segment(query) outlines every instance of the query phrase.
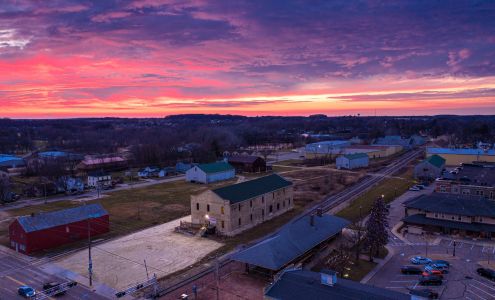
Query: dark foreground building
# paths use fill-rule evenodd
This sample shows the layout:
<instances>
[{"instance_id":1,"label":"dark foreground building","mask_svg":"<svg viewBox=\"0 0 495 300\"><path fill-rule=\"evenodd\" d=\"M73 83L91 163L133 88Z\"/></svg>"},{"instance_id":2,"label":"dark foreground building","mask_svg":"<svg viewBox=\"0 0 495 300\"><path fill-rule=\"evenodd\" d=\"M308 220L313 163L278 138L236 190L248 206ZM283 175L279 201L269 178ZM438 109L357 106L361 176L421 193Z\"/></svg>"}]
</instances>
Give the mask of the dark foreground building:
<instances>
[{"instance_id":1,"label":"dark foreground building","mask_svg":"<svg viewBox=\"0 0 495 300\"><path fill-rule=\"evenodd\" d=\"M107 211L99 204L91 204L78 207L51 212L41 213L18 217L9 225L10 246L18 252L27 254L64 245L79 240L88 238L88 228L92 237L109 231L109 216Z\"/></svg>"},{"instance_id":2,"label":"dark foreground building","mask_svg":"<svg viewBox=\"0 0 495 300\"><path fill-rule=\"evenodd\" d=\"M246 173L265 172L266 170L266 163L264 159L260 157L251 155L235 155L228 157L228 163L232 165L236 170L237 173L241 173L246 172Z\"/></svg>"}]
</instances>

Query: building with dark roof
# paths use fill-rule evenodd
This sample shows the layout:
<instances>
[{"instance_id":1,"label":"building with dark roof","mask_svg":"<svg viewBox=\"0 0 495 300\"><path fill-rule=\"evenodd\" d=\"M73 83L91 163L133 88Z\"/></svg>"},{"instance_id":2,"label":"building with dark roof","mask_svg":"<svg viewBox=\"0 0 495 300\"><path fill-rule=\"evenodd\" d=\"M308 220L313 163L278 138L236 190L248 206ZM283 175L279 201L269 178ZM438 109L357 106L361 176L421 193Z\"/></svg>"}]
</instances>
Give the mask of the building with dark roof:
<instances>
[{"instance_id":1,"label":"building with dark roof","mask_svg":"<svg viewBox=\"0 0 495 300\"><path fill-rule=\"evenodd\" d=\"M235 170L233 166L226 162L221 161L212 163L195 165L186 171L186 181L191 182L195 182L207 184L219 181L231 179L235 177Z\"/></svg>"},{"instance_id":2,"label":"building with dark roof","mask_svg":"<svg viewBox=\"0 0 495 300\"><path fill-rule=\"evenodd\" d=\"M404 203L405 209L405 216L403 221L406 226L409 233L420 234L424 232L439 232L447 234L458 234L463 236L486 237L490 238L495 232L495 201L478 196L459 195L434 193L429 195L422 195L415 198Z\"/></svg>"},{"instance_id":3,"label":"building with dark roof","mask_svg":"<svg viewBox=\"0 0 495 300\"><path fill-rule=\"evenodd\" d=\"M495 165L487 163L473 163L469 164L464 164L452 171L435 180L435 191L438 193L444 193L462 195L469 195L480 196L489 199L495 199Z\"/></svg>"},{"instance_id":4,"label":"building with dark roof","mask_svg":"<svg viewBox=\"0 0 495 300\"><path fill-rule=\"evenodd\" d=\"M270 175L216 189L206 191L198 195L191 196L191 215L192 223L216 225L217 232L227 235L234 235L283 213L293 208L293 187L291 182L276 174Z\"/></svg>"},{"instance_id":5,"label":"building with dark roof","mask_svg":"<svg viewBox=\"0 0 495 300\"><path fill-rule=\"evenodd\" d=\"M79 240L88 238L88 228L92 237L109 231L109 216L107 211L99 204L90 204L68 209L49 212L38 213L26 216L17 217L9 226L10 247L17 251L26 254L57 247Z\"/></svg>"},{"instance_id":6,"label":"building with dark roof","mask_svg":"<svg viewBox=\"0 0 495 300\"><path fill-rule=\"evenodd\" d=\"M412 299L410 295L405 294L390 290L376 287L349 280L338 278L335 272L328 270L323 270L319 273L300 269L288 269L282 273L272 284L265 289L265 299L299 300L300 299L349 300L393 300Z\"/></svg>"},{"instance_id":7,"label":"building with dark roof","mask_svg":"<svg viewBox=\"0 0 495 300\"><path fill-rule=\"evenodd\" d=\"M434 180L442 175L442 171L444 170L445 166L445 159L440 156L436 155L432 155L426 159L416 165L414 169L414 176L416 179L430 181Z\"/></svg>"},{"instance_id":8,"label":"building with dark roof","mask_svg":"<svg viewBox=\"0 0 495 300\"><path fill-rule=\"evenodd\" d=\"M237 173L241 173L245 172L249 173L262 172L266 172L266 161L262 158L258 156L252 155L234 155L227 157L228 164L230 164L235 168Z\"/></svg>"},{"instance_id":9,"label":"building with dark roof","mask_svg":"<svg viewBox=\"0 0 495 300\"><path fill-rule=\"evenodd\" d=\"M342 229L349 225L350 222L342 218L331 215L326 215L320 214L316 216L304 216L284 226L274 235L246 249L236 253L231 257L233 260L247 264L251 268L259 268L267 270L273 274L295 262L300 258L306 255L316 248L332 240L337 236L341 234Z\"/></svg>"}]
</instances>

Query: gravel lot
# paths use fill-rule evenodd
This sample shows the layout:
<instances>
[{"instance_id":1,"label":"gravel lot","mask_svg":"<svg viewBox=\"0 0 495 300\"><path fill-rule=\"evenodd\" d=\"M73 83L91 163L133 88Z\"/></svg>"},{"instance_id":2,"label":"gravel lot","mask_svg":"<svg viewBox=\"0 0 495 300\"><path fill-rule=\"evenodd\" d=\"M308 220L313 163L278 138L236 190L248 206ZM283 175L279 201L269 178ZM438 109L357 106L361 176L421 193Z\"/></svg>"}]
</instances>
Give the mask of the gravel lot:
<instances>
[{"instance_id":1,"label":"gravel lot","mask_svg":"<svg viewBox=\"0 0 495 300\"><path fill-rule=\"evenodd\" d=\"M117 289L121 289L146 279L146 272L144 264L145 259L151 277L154 272L160 277L188 267L201 259L209 253L219 248L223 244L203 238L187 236L173 232L174 228L179 225L179 219L157 226L120 238L98 245L92 248L94 280ZM88 250L81 250L56 262L58 266L87 277L88 257ZM190 216L180 219L183 220L190 220Z\"/></svg>"}]
</instances>

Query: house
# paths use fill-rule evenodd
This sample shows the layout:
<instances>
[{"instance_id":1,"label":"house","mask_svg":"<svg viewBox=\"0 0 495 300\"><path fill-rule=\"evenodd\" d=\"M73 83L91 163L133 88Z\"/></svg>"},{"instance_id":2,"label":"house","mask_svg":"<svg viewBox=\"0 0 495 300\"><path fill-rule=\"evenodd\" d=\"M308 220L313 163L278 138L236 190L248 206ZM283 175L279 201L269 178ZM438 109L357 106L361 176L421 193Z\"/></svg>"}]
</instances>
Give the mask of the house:
<instances>
[{"instance_id":1,"label":"house","mask_svg":"<svg viewBox=\"0 0 495 300\"><path fill-rule=\"evenodd\" d=\"M276 174L270 175L212 190L206 191L198 195L191 196L191 217L192 223L199 224L215 223L216 230L222 234L232 236L272 218L288 211L293 208L293 183Z\"/></svg>"},{"instance_id":2,"label":"house","mask_svg":"<svg viewBox=\"0 0 495 300\"><path fill-rule=\"evenodd\" d=\"M435 192L462 195L473 195L495 200L495 165L487 163L474 163L470 164L463 164L459 167L449 173L445 173L439 178L435 179Z\"/></svg>"},{"instance_id":3,"label":"house","mask_svg":"<svg viewBox=\"0 0 495 300\"><path fill-rule=\"evenodd\" d=\"M429 195L422 195L415 198L404 203L405 209L405 216L403 220L408 232L413 234L434 233L457 234L462 236L481 237L491 238L495 232L495 201L478 196L459 195L434 193Z\"/></svg>"},{"instance_id":4,"label":"house","mask_svg":"<svg viewBox=\"0 0 495 300\"><path fill-rule=\"evenodd\" d=\"M49 212L38 213L25 216L18 217L11 223L9 227L10 247L18 252L29 254L39 251L61 246L79 240L88 238L88 231L91 236L95 236L105 233L109 231L109 213L99 204L90 204L68 209Z\"/></svg>"},{"instance_id":5,"label":"house","mask_svg":"<svg viewBox=\"0 0 495 300\"><path fill-rule=\"evenodd\" d=\"M220 161L222 162L217 162L205 164L200 164L191 168L186 171L186 181L191 182L196 182L208 184L209 183L230 179L235 177L235 170L228 162Z\"/></svg>"},{"instance_id":6,"label":"house","mask_svg":"<svg viewBox=\"0 0 495 300\"><path fill-rule=\"evenodd\" d=\"M97 170L114 171L124 170L128 168L128 161L120 156L104 156L100 157L87 157L77 165L77 169L83 172L89 172Z\"/></svg>"},{"instance_id":7,"label":"house","mask_svg":"<svg viewBox=\"0 0 495 300\"><path fill-rule=\"evenodd\" d=\"M88 178L87 183L89 187L98 188L102 188L107 187L112 185L112 179L111 174L103 171L94 171L96 172L91 172L88 174Z\"/></svg>"},{"instance_id":8,"label":"house","mask_svg":"<svg viewBox=\"0 0 495 300\"><path fill-rule=\"evenodd\" d=\"M358 168L367 167L369 164L369 156L365 153L356 153L352 154L347 154L337 157L336 161L336 165L337 169L354 169Z\"/></svg>"},{"instance_id":9,"label":"house","mask_svg":"<svg viewBox=\"0 0 495 300\"><path fill-rule=\"evenodd\" d=\"M159 177L160 172L162 171L159 167L153 166L151 167L147 167L138 171L137 176L138 174L138 177L146 178L151 177ZM161 177L163 177L162 175Z\"/></svg>"},{"instance_id":10,"label":"house","mask_svg":"<svg viewBox=\"0 0 495 300\"><path fill-rule=\"evenodd\" d=\"M350 222L342 218L331 215L323 214L320 212L315 216L305 216L285 225L277 232L268 238L248 248L233 254L231 258L235 261L240 262L245 264L248 271L254 269L261 274L272 275L292 264L295 264L302 257L308 257L315 251L326 246L341 234L343 228L349 225Z\"/></svg>"},{"instance_id":11,"label":"house","mask_svg":"<svg viewBox=\"0 0 495 300\"><path fill-rule=\"evenodd\" d=\"M428 157L434 155L440 156L446 160L446 166L458 166L464 163L468 164L476 161L485 162L495 162L495 149L490 149L486 150L482 149L476 149L454 148L446 148L426 147L426 156Z\"/></svg>"},{"instance_id":12,"label":"house","mask_svg":"<svg viewBox=\"0 0 495 300\"><path fill-rule=\"evenodd\" d=\"M416 179L423 180L432 181L441 176L444 169L446 160L440 156L436 155L432 155L426 159L416 165L414 169L414 176Z\"/></svg>"},{"instance_id":13,"label":"house","mask_svg":"<svg viewBox=\"0 0 495 300\"><path fill-rule=\"evenodd\" d=\"M324 141L315 143L307 144L305 147L305 158L310 159L327 156L332 155L341 154L344 148L349 146L352 144L348 141L340 140L334 140L332 141Z\"/></svg>"},{"instance_id":14,"label":"house","mask_svg":"<svg viewBox=\"0 0 495 300\"><path fill-rule=\"evenodd\" d=\"M395 291L389 289L381 288L341 278L337 278L337 273L333 271L324 269L319 272L315 272L298 268L290 268L282 272L271 285L265 288L264 299L269 300L277 300L281 299L286 300L314 299L337 300L360 300L364 299L369 300L393 300L412 299L410 295L405 294Z\"/></svg>"},{"instance_id":15,"label":"house","mask_svg":"<svg viewBox=\"0 0 495 300\"><path fill-rule=\"evenodd\" d=\"M66 193L80 193L84 191L84 184L83 180L79 178L67 177L61 177L58 181Z\"/></svg>"},{"instance_id":16,"label":"house","mask_svg":"<svg viewBox=\"0 0 495 300\"><path fill-rule=\"evenodd\" d=\"M266 170L266 161L262 158L258 156L250 155L234 155L227 157L228 164L230 164L235 168L237 173L241 173L246 172L246 173L265 172Z\"/></svg>"}]
</instances>

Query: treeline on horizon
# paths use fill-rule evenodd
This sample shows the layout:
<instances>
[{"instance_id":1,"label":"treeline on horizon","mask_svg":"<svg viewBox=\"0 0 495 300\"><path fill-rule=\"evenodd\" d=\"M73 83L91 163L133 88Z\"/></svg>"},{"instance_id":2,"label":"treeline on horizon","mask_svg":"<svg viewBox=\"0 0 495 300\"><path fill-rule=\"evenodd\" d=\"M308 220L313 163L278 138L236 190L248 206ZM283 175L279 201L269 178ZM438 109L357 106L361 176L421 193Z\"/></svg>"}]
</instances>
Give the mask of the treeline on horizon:
<instances>
[{"instance_id":1,"label":"treeline on horizon","mask_svg":"<svg viewBox=\"0 0 495 300\"><path fill-rule=\"evenodd\" d=\"M495 116L456 116L452 115L397 117L366 117L358 116L328 117L324 115L315 115L307 117L262 116L253 117L226 115L186 114L169 116L162 118L91 118L69 119L0 119L0 153L21 154L44 150L62 150L85 154L94 154L115 153L125 148L131 152L136 165L157 164L172 164L179 160L191 160L197 162L211 161L221 157L224 151L230 151L249 146L283 143L291 143L298 147L316 139L303 137L302 133L323 134L329 135L327 139L345 139L357 136L367 142L384 135L398 135L407 136L420 133L434 138L447 135L451 144L467 144L481 141L494 143L493 132L495 125Z\"/></svg>"}]
</instances>

